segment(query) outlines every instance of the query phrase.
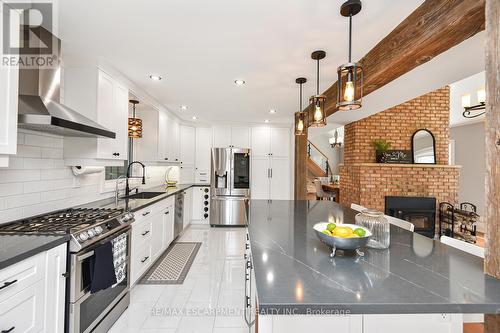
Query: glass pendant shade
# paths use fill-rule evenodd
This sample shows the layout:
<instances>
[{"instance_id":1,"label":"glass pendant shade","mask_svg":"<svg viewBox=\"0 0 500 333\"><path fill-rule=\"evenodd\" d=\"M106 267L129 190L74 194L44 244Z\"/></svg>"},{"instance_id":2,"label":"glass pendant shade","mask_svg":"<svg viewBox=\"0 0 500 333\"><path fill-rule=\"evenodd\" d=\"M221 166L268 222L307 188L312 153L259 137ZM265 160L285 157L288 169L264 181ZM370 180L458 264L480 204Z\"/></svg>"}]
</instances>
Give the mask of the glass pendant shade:
<instances>
[{"instance_id":1,"label":"glass pendant shade","mask_svg":"<svg viewBox=\"0 0 500 333\"><path fill-rule=\"evenodd\" d=\"M295 135L306 135L308 126L307 123L307 112L296 112L295 115Z\"/></svg>"},{"instance_id":2,"label":"glass pendant shade","mask_svg":"<svg viewBox=\"0 0 500 333\"><path fill-rule=\"evenodd\" d=\"M128 137L131 138L142 138L142 120L138 118L128 118Z\"/></svg>"},{"instance_id":3,"label":"glass pendant shade","mask_svg":"<svg viewBox=\"0 0 500 333\"><path fill-rule=\"evenodd\" d=\"M348 63L339 67L338 70L337 104L336 105L339 110L352 110L360 108L362 106L363 82L363 71L362 66L357 63Z\"/></svg>"},{"instance_id":4,"label":"glass pendant shade","mask_svg":"<svg viewBox=\"0 0 500 333\"><path fill-rule=\"evenodd\" d=\"M310 103L312 110L310 114L309 125L312 127L322 127L326 126L326 119L325 108L326 96L322 95L315 95L310 98Z\"/></svg>"}]
</instances>

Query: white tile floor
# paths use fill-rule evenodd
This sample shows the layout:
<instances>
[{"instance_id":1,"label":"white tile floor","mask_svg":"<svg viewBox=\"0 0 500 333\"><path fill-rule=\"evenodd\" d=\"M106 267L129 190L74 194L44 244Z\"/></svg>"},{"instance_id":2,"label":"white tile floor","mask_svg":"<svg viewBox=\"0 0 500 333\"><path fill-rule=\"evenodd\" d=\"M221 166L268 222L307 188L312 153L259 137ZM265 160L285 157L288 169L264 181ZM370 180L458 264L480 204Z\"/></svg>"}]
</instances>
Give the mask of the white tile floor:
<instances>
[{"instance_id":1,"label":"white tile floor","mask_svg":"<svg viewBox=\"0 0 500 333\"><path fill-rule=\"evenodd\" d=\"M243 309L244 289L244 256L245 230L241 228L212 228L200 225L191 225L181 236L179 241L192 241L203 242L183 285L137 285L131 289L131 302L129 307L109 331L111 333L230 333L239 333L248 332L242 313Z\"/></svg>"}]
</instances>

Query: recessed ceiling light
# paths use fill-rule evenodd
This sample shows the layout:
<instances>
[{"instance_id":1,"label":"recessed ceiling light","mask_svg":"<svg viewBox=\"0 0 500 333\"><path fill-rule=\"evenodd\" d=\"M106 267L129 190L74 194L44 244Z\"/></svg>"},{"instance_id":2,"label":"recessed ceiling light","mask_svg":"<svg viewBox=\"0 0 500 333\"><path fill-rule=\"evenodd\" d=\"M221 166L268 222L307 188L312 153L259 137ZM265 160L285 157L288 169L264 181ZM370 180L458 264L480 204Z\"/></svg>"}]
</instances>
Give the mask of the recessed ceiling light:
<instances>
[{"instance_id":1,"label":"recessed ceiling light","mask_svg":"<svg viewBox=\"0 0 500 333\"><path fill-rule=\"evenodd\" d=\"M268 123L269 123L269 120L267 119L263 122Z\"/></svg>"},{"instance_id":2,"label":"recessed ceiling light","mask_svg":"<svg viewBox=\"0 0 500 333\"><path fill-rule=\"evenodd\" d=\"M158 81L162 80L162 77L158 75L152 74L148 77L154 81Z\"/></svg>"},{"instance_id":3,"label":"recessed ceiling light","mask_svg":"<svg viewBox=\"0 0 500 333\"><path fill-rule=\"evenodd\" d=\"M189 108L185 105L181 105L180 108L182 110L186 110Z\"/></svg>"},{"instance_id":4,"label":"recessed ceiling light","mask_svg":"<svg viewBox=\"0 0 500 333\"><path fill-rule=\"evenodd\" d=\"M277 112L276 109L270 109L269 113L274 114Z\"/></svg>"},{"instance_id":5,"label":"recessed ceiling light","mask_svg":"<svg viewBox=\"0 0 500 333\"><path fill-rule=\"evenodd\" d=\"M192 117L193 120L197 120L197 117L195 116Z\"/></svg>"},{"instance_id":6,"label":"recessed ceiling light","mask_svg":"<svg viewBox=\"0 0 500 333\"><path fill-rule=\"evenodd\" d=\"M238 86L241 86L245 84L246 83L245 81L241 79L238 79L233 82Z\"/></svg>"}]
</instances>

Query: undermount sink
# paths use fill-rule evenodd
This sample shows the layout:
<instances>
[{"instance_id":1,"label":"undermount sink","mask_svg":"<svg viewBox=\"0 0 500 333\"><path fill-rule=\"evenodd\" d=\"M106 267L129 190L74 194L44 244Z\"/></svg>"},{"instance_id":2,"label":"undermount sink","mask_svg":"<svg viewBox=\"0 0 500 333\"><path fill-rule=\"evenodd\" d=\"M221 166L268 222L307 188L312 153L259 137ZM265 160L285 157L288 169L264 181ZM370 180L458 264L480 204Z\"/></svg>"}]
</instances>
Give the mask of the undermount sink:
<instances>
[{"instance_id":1,"label":"undermount sink","mask_svg":"<svg viewBox=\"0 0 500 333\"><path fill-rule=\"evenodd\" d=\"M135 194L123 197L123 199L150 199L160 195L165 194L165 192L141 192Z\"/></svg>"}]
</instances>

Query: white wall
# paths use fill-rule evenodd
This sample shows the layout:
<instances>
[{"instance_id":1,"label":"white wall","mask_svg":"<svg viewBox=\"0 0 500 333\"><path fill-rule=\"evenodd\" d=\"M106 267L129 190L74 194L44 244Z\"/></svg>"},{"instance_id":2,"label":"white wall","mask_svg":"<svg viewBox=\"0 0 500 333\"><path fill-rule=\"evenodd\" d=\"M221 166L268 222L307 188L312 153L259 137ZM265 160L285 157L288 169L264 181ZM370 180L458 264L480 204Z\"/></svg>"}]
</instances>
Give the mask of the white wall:
<instances>
[{"instance_id":1,"label":"white wall","mask_svg":"<svg viewBox=\"0 0 500 333\"><path fill-rule=\"evenodd\" d=\"M341 162L341 157L343 148L331 148L329 142L329 138L332 136L328 133L324 133L310 138L308 139L321 150L328 158L331 164L332 172L335 174L339 174L339 168L338 166Z\"/></svg>"},{"instance_id":2,"label":"white wall","mask_svg":"<svg viewBox=\"0 0 500 333\"><path fill-rule=\"evenodd\" d=\"M462 202L466 201L475 204L477 207L479 215L483 216L485 208L485 135L484 122L454 127L450 128L450 138L455 141L455 165L461 165L459 185L459 201Z\"/></svg>"},{"instance_id":3,"label":"white wall","mask_svg":"<svg viewBox=\"0 0 500 333\"><path fill-rule=\"evenodd\" d=\"M485 72L483 71L464 79L450 85L450 126L456 126L462 124L472 123L484 120L484 115L473 119L468 119L463 117L462 96L467 94L471 94L471 105L475 105L478 104L477 97L477 90L485 87Z\"/></svg>"},{"instance_id":4,"label":"white wall","mask_svg":"<svg viewBox=\"0 0 500 333\"><path fill-rule=\"evenodd\" d=\"M104 178L102 173L93 174L75 177L69 167L64 166L63 155L63 137L39 132L20 130L18 136L18 155L10 157L10 167L0 169L0 223L8 222L14 220L70 207L106 198L114 195L114 192L101 193ZM150 187L162 184L165 168L160 166L146 168L147 179L145 187Z\"/></svg>"}]
</instances>

